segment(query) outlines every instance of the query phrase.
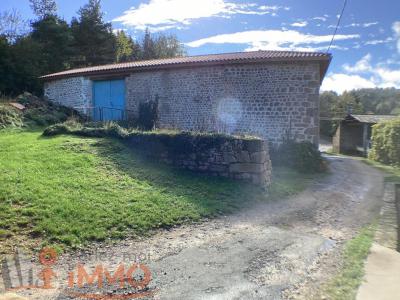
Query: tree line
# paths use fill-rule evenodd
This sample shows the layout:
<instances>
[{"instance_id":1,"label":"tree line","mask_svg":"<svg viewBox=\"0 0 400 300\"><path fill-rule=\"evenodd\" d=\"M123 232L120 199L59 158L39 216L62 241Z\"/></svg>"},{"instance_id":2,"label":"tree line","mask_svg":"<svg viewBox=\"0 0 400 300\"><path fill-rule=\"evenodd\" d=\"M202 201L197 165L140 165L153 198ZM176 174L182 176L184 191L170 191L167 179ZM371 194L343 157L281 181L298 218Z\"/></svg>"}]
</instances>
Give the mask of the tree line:
<instances>
[{"instance_id":1,"label":"tree line","mask_svg":"<svg viewBox=\"0 0 400 300\"><path fill-rule=\"evenodd\" d=\"M400 90L393 88L376 88L374 89L362 89L350 91L347 91L340 95L332 91L327 91L320 94L320 114L322 117L333 118L342 118L349 112L356 114L400 115Z\"/></svg>"},{"instance_id":2,"label":"tree line","mask_svg":"<svg viewBox=\"0 0 400 300\"><path fill-rule=\"evenodd\" d=\"M79 9L76 16L69 23L57 14L57 5L55 0L28 0L37 19L30 21L25 21L16 10L0 12L0 94L15 95L24 91L28 91L38 94L42 93L42 84L38 77L46 74L53 73L69 69L82 67L139 60L185 56L184 48L175 35L152 34L147 28L141 40L135 40L122 30L113 30L111 23L105 21L100 0L88 0L88 3Z\"/></svg>"},{"instance_id":3,"label":"tree line","mask_svg":"<svg viewBox=\"0 0 400 300\"><path fill-rule=\"evenodd\" d=\"M393 88L377 88L373 89L363 89L347 91L340 95L332 91L327 91L320 94L320 115L321 119L320 126L320 134L327 136L333 136L339 123L339 120L345 117L348 113L359 114L395 115L400 115L400 90Z\"/></svg>"}]
</instances>

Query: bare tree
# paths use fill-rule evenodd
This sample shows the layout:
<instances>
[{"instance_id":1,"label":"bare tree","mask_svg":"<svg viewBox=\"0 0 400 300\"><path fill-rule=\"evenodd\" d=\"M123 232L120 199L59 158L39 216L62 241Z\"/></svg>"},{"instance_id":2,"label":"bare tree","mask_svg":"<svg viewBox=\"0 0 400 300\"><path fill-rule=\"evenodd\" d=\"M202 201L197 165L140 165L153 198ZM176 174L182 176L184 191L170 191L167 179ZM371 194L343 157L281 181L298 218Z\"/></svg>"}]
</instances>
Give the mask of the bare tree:
<instances>
[{"instance_id":1,"label":"bare tree","mask_svg":"<svg viewBox=\"0 0 400 300\"><path fill-rule=\"evenodd\" d=\"M43 19L47 17L47 16L56 15L57 11L57 5L55 1L56 0L29 0L30 4L31 7L34 13L38 18Z\"/></svg>"},{"instance_id":2,"label":"bare tree","mask_svg":"<svg viewBox=\"0 0 400 300\"><path fill-rule=\"evenodd\" d=\"M18 36L25 34L28 30L28 22L22 18L22 15L15 9L6 11L0 12L0 34L6 37L10 42L14 42Z\"/></svg>"}]
</instances>

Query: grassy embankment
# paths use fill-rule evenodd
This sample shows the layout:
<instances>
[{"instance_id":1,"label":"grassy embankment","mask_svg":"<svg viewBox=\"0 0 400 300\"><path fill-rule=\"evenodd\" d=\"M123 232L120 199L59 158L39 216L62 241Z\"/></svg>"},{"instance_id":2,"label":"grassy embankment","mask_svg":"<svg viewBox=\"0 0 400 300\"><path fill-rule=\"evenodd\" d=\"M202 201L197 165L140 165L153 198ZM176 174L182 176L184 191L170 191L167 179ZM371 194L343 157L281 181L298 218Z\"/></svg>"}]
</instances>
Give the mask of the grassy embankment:
<instances>
[{"instance_id":1,"label":"grassy embankment","mask_svg":"<svg viewBox=\"0 0 400 300\"><path fill-rule=\"evenodd\" d=\"M63 135L51 138L41 137L41 131L1 130L0 138L0 253L6 253L14 246L30 248L37 248L45 244L59 245L63 248L84 246L91 241L100 241L144 234L152 229L171 226L231 212L241 207L259 201L268 201L285 197L303 190L315 176L299 174L287 169L274 169L274 183L268 195L259 188L225 179L202 176L147 161L119 141L107 138L87 138Z\"/></svg>"}]
</instances>

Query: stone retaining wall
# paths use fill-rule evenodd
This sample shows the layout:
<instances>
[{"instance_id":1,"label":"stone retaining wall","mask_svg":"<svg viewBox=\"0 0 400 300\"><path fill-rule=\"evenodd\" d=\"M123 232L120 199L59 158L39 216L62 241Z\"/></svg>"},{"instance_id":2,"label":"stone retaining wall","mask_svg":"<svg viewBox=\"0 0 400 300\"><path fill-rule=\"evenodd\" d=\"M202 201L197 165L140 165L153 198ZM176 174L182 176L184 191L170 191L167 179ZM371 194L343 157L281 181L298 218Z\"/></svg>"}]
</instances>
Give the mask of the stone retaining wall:
<instances>
[{"instance_id":1,"label":"stone retaining wall","mask_svg":"<svg viewBox=\"0 0 400 300\"><path fill-rule=\"evenodd\" d=\"M214 176L218 176L247 181L265 187L269 186L271 181L271 163L266 141L259 139L252 139L214 135L193 135L184 133L175 135L158 133L156 134L141 134L130 136L127 142L133 147L141 151L147 156L162 162L181 168Z\"/></svg>"}]
</instances>

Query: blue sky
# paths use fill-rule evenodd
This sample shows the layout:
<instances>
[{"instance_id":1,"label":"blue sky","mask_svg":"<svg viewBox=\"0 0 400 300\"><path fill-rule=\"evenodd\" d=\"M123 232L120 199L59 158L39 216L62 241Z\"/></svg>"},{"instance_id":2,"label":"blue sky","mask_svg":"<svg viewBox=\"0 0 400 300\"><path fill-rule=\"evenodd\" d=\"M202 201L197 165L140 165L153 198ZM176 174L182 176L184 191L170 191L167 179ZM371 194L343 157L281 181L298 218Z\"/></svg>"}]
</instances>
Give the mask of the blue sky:
<instances>
[{"instance_id":1,"label":"blue sky","mask_svg":"<svg viewBox=\"0 0 400 300\"><path fill-rule=\"evenodd\" d=\"M135 38L140 38L147 26L154 32L174 33L185 45L189 55L266 49L279 50L326 51L337 20L337 16L343 4L341 0L220 0L103 0L102 4L106 20L112 22L114 29L124 29ZM353 88L376 87L400 87L400 0L348 0L348 4L335 42L331 50L333 60L322 87L323 90L334 90L340 93ZM58 13L68 21L75 15L80 6L84 5L88 0L58 0ZM1 0L1 10L15 8L27 19L34 18L30 9L28 0Z\"/></svg>"}]
</instances>

